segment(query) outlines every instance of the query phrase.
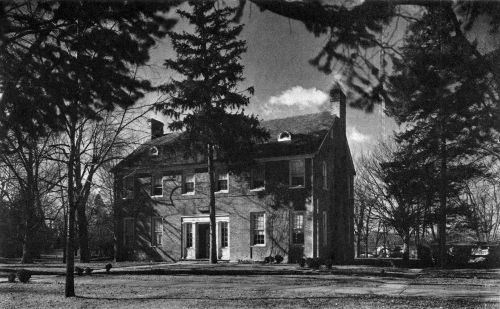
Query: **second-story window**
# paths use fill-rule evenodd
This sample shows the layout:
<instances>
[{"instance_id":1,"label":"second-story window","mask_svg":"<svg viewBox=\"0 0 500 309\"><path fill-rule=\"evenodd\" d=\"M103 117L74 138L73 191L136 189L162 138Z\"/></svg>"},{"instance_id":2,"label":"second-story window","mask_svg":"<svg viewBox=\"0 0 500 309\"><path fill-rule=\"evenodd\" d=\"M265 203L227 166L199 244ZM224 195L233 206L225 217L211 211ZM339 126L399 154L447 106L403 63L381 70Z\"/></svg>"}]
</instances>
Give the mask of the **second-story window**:
<instances>
[{"instance_id":1,"label":"second-story window","mask_svg":"<svg viewBox=\"0 0 500 309\"><path fill-rule=\"evenodd\" d=\"M251 183L251 189L255 190L256 189L264 189L265 185L265 171L264 166L259 166L253 169L252 168L251 178L252 176Z\"/></svg>"},{"instance_id":2,"label":"second-story window","mask_svg":"<svg viewBox=\"0 0 500 309\"><path fill-rule=\"evenodd\" d=\"M139 187L139 192L142 194L152 195L152 190L151 184L152 180L150 175L144 175L142 176L137 178L137 180Z\"/></svg>"},{"instance_id":3,"label":"second-story window","mask_svg":"<svg viewBox=\"0 0 500 309\"><path fill-rule=\"evenodd\" d=\"M134 177L132 176L128 176L123 178L123 198L125 199L129 199L134 197Z\"/></svg>"},{"instance_id":4,"label":"second-story window","mask_svg":"<svg viewBox=\"0 0 500 309\"><path fill-rule=\"evenodd\" d=\"M323 189L327 190L328 189L327 174L327 164L324 160L322 163L322 173Z\"/></svg>"},{"instance_id":5,"label":"second-story window","mask_svg":"<svg viewBox=\"0 0 500 309\"><path fill-rule=\"evenodd\" d=\"M186 174L184 178L183 189L183 194L194 194L195 190L195 174Z\"/></svg>"},{"instance_id":6,"label":"second-story window","mask_svg":"<svg viewBox=\"0 0 500 309\"><path fill-rule=\"evenodd\" d=\"M303 159L301 160L291 160L290 163L290 186L293 187L300 187L304 186L305 180L305 164Z\"/></svg>"},{"instance_id":7,"label":"second-story window","mask_svg":"<svg viewBox=\"0 0 500 309\"><path fill-rule=\"evenodd\" d=\"M229 174L227 173L218 173L217 176L217 191L220 192L228 192L229 184Z\"/></svg>"},{"instance_id":8,"label":"second-story window","mask_svg":"<svg viewBox=\"0 0 500 309\"><path fill-rule=\"evenodd\" d=\"M163 194L163 187L162 176L153 176L153 180L152 193L153 196L162 196Z\"/></svg>"}]
</instances>

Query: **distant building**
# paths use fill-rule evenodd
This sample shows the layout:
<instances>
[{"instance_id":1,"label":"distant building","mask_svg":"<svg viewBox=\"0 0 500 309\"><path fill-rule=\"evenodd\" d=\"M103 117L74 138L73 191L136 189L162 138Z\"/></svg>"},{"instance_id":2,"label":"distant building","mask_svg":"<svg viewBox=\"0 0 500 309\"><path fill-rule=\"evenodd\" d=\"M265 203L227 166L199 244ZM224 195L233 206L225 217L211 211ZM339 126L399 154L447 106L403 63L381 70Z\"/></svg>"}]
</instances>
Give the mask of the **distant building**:
<instances>
[{"instance_id":1,"label":"distant building","mask_svg":"<svg viewBox=\"0 0 500 309\"><path fill-rule=\"evenodd\" d=\"M218 259L230 261L247 260L263 260L266 256L280 254L290 263L304 257L332 258L336 263L344 263L352 260L354 255L353 216L353 183L354 169L345 134L345 108L343 120L326 112L266 121L261 124L270 131L271 137L267 143L258 145L254 159L255 164L237 173L229 171L223 163L216 163L216 183L217 245ZM182 133L163 134L162 123L152 120L152 139L141 146L113 169L116 182L116 196L115 215L118 259L149 259L171 261L209 259L208 175L205 160L202 155L180 151L179 143Z\"/></svg>"}]
</instances>

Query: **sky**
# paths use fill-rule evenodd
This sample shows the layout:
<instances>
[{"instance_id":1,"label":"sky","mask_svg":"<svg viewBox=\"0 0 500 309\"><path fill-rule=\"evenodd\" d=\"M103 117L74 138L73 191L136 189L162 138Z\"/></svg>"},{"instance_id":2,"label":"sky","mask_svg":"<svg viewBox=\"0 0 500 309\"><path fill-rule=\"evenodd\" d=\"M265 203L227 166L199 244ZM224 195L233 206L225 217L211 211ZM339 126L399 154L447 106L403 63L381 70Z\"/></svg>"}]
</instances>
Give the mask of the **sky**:
<instances>
[{"instance_id":1,"label":"sky","mask_svg":"<svg viewBox=\"0 0 500 309\"><path fill-rule=\"evenodd\" d=\"M247 51L242 57L242 62L244 69L245 82L241 84L241 90L252 85L255 89L255 94L251 97L249 106L245 110L256 115L263 120L313 113L332 109L329 102L328 92L340 72L334 72L329 75L324 74L308 63L320 50L326 41L324 37L314 37L301 22L286 18L267 11L262 11L251 2L247 2L241 23L245 25L241 36L247 43ZM383 115L378 107L372 114L347 106L347 135L352 154L355 157L373 147L383 134L390 135L396 127L393 120ZM152 51L150 65L144 72L155 83L164 83L176 76L162 67L165 58L176 58L168 37L158 43ZM182 30L188 31L192 30L185 20L180 19L173 30L177 32ZM168 119L159 113L151 113L148 117L155 118L168 124ZM160 94L149 94L147 100L151 102L157 100ZM187 8L186 3L180 8ZM178 16L172 11L171 16Z\"/></svg>"}]
</instances>

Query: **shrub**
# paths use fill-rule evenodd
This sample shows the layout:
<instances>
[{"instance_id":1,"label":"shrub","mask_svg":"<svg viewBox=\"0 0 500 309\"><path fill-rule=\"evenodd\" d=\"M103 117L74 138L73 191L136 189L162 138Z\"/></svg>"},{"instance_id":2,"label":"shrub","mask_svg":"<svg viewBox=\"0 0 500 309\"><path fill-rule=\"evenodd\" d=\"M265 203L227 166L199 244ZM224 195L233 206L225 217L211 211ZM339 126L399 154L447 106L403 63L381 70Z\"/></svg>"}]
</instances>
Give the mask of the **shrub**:
<instances>
[{"instance_id":1,"label":"shrub","mask_svg":"<svg viewBox=\"0 0 500 309\"><path fill-rule=\"evenodd\" d=\"M321 260L318 258L307 258L306 261L307 266L310 268L315 269L319 269L321 265Z\"/></svg>"},{"instance_id":2,"label":"shrub","mask_svg":"<svg viewBox=\"0 0 500 309\"><path fill-rule=\"evenodd\" d=\"M84 269L80 267L76 266L78 267L75 267L75 271L78 276L82 276L84 271Z\"/></svg>"},{"instance_id":3,"label":"shrub","mask_svg":"<svg viewBox=\"0 0 500 309\"><path fill-rule=\"evenodd\" d=\"M252 260L246 260L238 259L237 263L240 264L254 264L254 261Z\"/></svg>"},{"instance_id":4,"label":"shrub","mask_svg":"<svg viewBox=\"0 0 500 309\"><path fill-rule=\"evenodd\" d=\"M93 270L92 268L88 267L86 267L85 270L85 274L87 275L91 275L91 274Z\"/></svg>"},{"instance_id":5,"label":"shrub","mask_svg":"<svg viewBox=\"0 0 500 309\"><path fill-rule=\"evenodd\" d=\"M282 256L278 254L275 256L275 260L277 264L281 264L279 263L283 262L284 259L283 256Z\"/></svg>"},{"instance_id":6,"label":"shrub","mask_svg":"<svg viewBox=\"0 0 500 309\"><path fill-rule=\"evenodd\" d=\"M462 266L467 265L471 257L471 247L467 246L456 246L454 247L453 248L453 254L450 258L451 261L450 261L453 266Z\"/></svg>"},{"instance_id":7,"label":"shrub","mask_svg":"<svg viewBox=\"0 0 500 309\"><path fill-rule=\"evenodd\" d=\"M21 269L17 272L17 276L20 282L25 283L29 282L29 281L31 277L31 272L25 269Z\"/></svg>"},{"instance_id":8,"label":"shrub","mask_svg":"<svg viewBox=\"0 0 500 309\"><path fill-rule=\"evenodd\" d=\"M306 260L303 258L302 257L299 261L300 268L301 267L305 267L306 263Z\"/></svg>"},{"instance_id":9,"label":"shrub","mask_svg":"<svg viewBox=\"0 0 500 309\"><path fill-rule=\"evenodd\" d=\"M272 256L267 256L266 258L265 256L264 263L273 263L274 261L274 257Z\"/></svg>"},{"instance_id":10,"label":"shrub","mask_svg":"<svg viewBox=\"0 0 500 309\"><path fill-rule=\"evenodd\" d=\"M432 251L430 247L425 245L419 245L417 248L417 256L423 265L424 266L432 266L433 264Z\"/></svg>"},{"instance_id":11,"label":"shrub","mask_svg":"<svg viewBox=\"0 0 500 309\"><path fill-rule=\"evenodd\" d=\"M16 274L14 273L10 273L8 276L8 282L12 282L11 283L15 282Z\"/></svg>"},{"instance_id":12,"label":"shrub","mask_svg":"<svg viewBox=\"0 0 500 309\"><path fill-rule=\"evenodd\" d=\"M325 265L327 269L332 269L333 264L333 260L331 259L326 259L324 263L324 265Z\"/></svg>"},{"instance_id":13,"label":"shrub","mask_svg":"<svg viewBox=\"0 0 500 309\"><path fill-rule=\"evenodd\" d=\"M491 246L489 249L488 255L486 257L486 265L489 267L495 267L500 266L500 246Z\"/></svg>"},{"instance_id":14,"label":"shrub","mask_svg":"<svg viewBox=\"0 0 500 309\"><path fill-rule=\"evenodd\" d=\"M105 265L106 272L109 274L112 267L112 264L109 263Z\"/></svg>"}]
</instances>

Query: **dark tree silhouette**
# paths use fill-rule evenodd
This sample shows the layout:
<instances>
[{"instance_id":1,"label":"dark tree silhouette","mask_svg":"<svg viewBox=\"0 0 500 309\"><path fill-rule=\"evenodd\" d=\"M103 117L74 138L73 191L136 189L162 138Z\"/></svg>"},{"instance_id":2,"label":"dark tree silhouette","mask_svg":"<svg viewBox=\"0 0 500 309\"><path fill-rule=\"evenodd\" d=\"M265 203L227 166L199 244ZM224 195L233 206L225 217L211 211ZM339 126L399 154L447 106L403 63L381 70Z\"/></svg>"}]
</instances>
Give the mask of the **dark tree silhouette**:
<instances>
[{"instance_id":1,"label":"dark tree silhouette","mask_svg":"<svg viewBox=\"0 0 500 309\"><path fill-rule=\"evenodd\" d=\"M134 77L132 69L149 61L149 50L155 43L155 38L163 37L173 24L173 20L166 18L164 14L174 2L147 3L124 1L102 2L72 2L60 1L44 2L22 1L18 2L1 2L0 9L2 16L2 44L0 48L0 89L2 93L0 100L0 132L4 133L13 125L35 138L51 130L67 130L70 145L67 166L68 202L69 206L68 217L66 296L74 296L74 232L77 189L74 176L75 159L78 155L77 120L81 118L99 120L98 110L111 110L117 105L123 107L131 106L151 88L150 82Z\"/></svg>"}]
</instances>

